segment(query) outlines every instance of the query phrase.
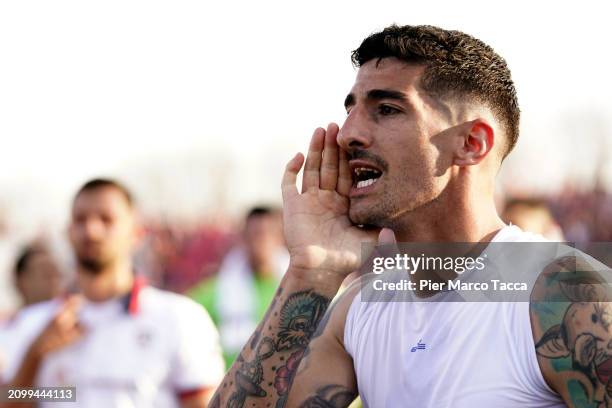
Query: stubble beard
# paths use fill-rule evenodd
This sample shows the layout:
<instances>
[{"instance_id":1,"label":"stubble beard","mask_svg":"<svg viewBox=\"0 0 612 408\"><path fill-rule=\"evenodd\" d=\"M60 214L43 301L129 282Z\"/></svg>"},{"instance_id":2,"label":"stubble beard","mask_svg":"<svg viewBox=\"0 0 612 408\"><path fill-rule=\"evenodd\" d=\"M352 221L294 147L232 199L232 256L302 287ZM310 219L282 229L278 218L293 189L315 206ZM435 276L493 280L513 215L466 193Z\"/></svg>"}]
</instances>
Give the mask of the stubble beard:
<instances>
[{"instance_id":1,"label":"stubble beard","mask_svg":"<svg viewBox=\"0 0 612 408\"><path fill-rule=\"evenodd\" d=\"M99 257L85 257L77 256L77 261L81 270L92 275L99 275L111 265L113 261Z\"/></svg>"},{"instance_id":2,"label":"stubble beard","mask_svg":"<svg viewBox=\"0 0 612 408\"><path fill-rule=\"evenodd\" d=\"M353 205L353 200L361 200L359 199L355 199L351 200L351 205L349 211L349 218L353 224L369 227L382 228L390 228L393 224L393 216L396 212L394 208L393 201L390 197L384 197L383 197L370 205L366 206L365 204L361 203Z\"/></svg>"}]
</instances>

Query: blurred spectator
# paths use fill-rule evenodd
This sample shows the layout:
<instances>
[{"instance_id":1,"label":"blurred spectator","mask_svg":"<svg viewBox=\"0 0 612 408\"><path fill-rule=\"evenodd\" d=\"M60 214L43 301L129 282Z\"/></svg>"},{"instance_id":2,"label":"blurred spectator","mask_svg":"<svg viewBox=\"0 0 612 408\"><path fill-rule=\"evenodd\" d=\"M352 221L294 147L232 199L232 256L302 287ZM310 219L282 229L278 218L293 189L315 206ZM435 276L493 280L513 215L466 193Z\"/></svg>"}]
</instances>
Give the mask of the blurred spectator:
<instances>
[{"instance_id":1,"label":"blurred spectator","mask_svg":"<svg viewBox=\"0 0 612 408\"><path fill-rule=\"evenodd\" d=\"M612 241L612 195L600 187L590 190L580 190L568 184L557 194L548 198L551 207L561 226L568 241L583 244L589 242L597 242Z\"/></svg>"},{"instance_id":2,"label":"blurred spectator","mask_svg":"<svg viewBox=\"0 0 612 408\"><path fill-rule=\"evenodd\" d=\"M560 227L555 220L548 206L545 201L535 198L513 199L506 203L502 216L504 222L516 225L523 230L539 234L552 241L560 242L564 241L563 233Z\"/></svg>"},{"instance_id":3,"label":"blurred spectator","mask_svg":"<svg viewBox=\"0 0 612 408\"><path fill-rule=\"evenodd\" d=\"M246 216L242 243L235 248L225 257L217 276L205 280L189 292L190 296L206 307L219 329L227 366L233 362L263 316L274 295L281 278L288 266L288 256L283 240L281 215L279 210L266 207L255 207Z\"/></svg>"},{"instance_id":4,"label":"blurred spectator","mask_svg":"<svg viewBox=\"0 0 612 408\"><path fill-rule=\"evenodd\" d=\"M182 227L178 225L167 222L162 223L150 222L146 229L146 237L137 254L136 264L145 271L152 285L176 292L182 293L203 279L211 276L216 272L223 257L235 241L235 234L228 231L227 225L221 225L217 219L217 223L208 222L197 226Z\"/></svg>"},{"instance_id":5,"label":"blurred spectator","mask_svg":"<svg viewBox=\"0 0 612 408\"><path fill-rule=\"evenodd\" d=\"M17 259L15 266L15 282L17 290L22 299L22 305L26 307L42 301L47 301L59 296L62 290L62 276L59 267L50 250L43 243L33 243L22 250Z\"/></svg>"},{"instance_id":6,"label":"blurred spectator","mask_svg":"<svg viewBox=\"0 0 612 408\"><path fill-rule=\"evenodd\" d=\"M111 180L97 179L86 183L78 192L73 202L69 234L78 264L77 282L82 295L35 304L23 310L0 335L0 354L4 353L3 381L14 387L45 386L76 386L79 407L204 407L224 373L217 332L204 309L188 298L146 286L133 276L131 256L140 234L130 193L121 185ZM73 407L74 403L43 403L38 406Z\"/></svg>"},{"instance_id":7,"label":"blurred spectator","mask_svg":"<svg viewBox=\"0 0 612 408\"><path fill-rule=\"evenodd\" d=\"M7 221L8 217L0 200L0 326L13 315L15 306L17 302L17 295L13 288L14 275L13 270L14 262L19 246L15 241L14 236L15 234L10 231Z\"/></svg>"}]
</instances>

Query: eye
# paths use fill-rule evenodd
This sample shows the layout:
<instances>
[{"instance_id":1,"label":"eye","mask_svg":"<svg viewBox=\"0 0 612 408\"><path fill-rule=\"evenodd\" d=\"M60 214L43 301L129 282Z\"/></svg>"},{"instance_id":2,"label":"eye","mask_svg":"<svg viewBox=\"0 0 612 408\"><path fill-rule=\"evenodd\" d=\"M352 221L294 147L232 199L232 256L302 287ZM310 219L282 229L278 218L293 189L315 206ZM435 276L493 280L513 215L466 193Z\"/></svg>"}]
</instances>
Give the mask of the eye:
<instances>
[{"instance_id":1,"label":"eye","mask_svg":"<svg viewBox=\"0 0 612 408\"><path fill-rule=\"evenodd\" d=\"M400 110L389 105L380 105L378 109L380 114L384 116L392 115L400 112Z\"/></svg>"}]
</instances>

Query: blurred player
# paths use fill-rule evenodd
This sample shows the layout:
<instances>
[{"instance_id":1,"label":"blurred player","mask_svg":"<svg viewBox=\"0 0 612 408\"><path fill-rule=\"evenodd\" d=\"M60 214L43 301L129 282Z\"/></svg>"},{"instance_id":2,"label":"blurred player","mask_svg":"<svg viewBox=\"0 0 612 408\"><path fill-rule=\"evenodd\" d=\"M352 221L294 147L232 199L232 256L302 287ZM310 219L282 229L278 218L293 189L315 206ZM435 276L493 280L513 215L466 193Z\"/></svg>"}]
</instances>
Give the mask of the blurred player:
<instances>
[{"instance_id":1,"label":"blurred player","mask_svg":"<svg viewBox=\"0 0 612 408\"><path fill-rule=\"evenodd\" d=\"M69 234L78 264L78 286L82 295L35 305L24 311L13 332L0 341L0 349L5 351L6 367L3 379L13 387L42 386L76 386L78 407L204 407L223 374L223 364L216 330L204 309L188 298L146 286L133 274L131 255L141 233L130 193L114 180L97 179L84 184L73 201ZM54 401L49 407L65 406ZM65 403L66 407L73 407L75 403Z\"/></svg>"},{"instance_id":2,"label":"blurred player","mask_svg":"<svg viewBox=\"0 0 612 408\"><path fill-rule=\"evenodd\" d=\"M60 295L62 288L62 277L55 258L48 248L40 242L35 242L24 247L18 255L14 267L15 285L18 293L21 299L21 307L5 321L0 326L0 338L6 337L11 333L13 328L21 319L19 311L28 307L34 304L50 300ZM2 373L5 368L6 362L6 358L0 346L0 378L2 378Z\"/></svg>"},{"instance_id":3,"label":"blurred player","mask_svg":"<svg viewBox=\"0 0 612 408\"><path fill-rule=\"evenodd\" d=\"M264 314L273 297L282 276L288 265L288 255L284 246L282 235L282 223L280 210L269 207L261 206L252 208L246 217L242 243L228 253L222 263L217 276L206 280L190 291L190 296L206 307L218 328L227 366L231 365Z\"/></svg>"},{"instance_id":4,"label":"blurred player","mask_svg":"<svg viewBox=\"0 0 612 408\"><path fill-rule=\"evenodd\" d=\"M40 243L35 243L24 248L19 255L15 265L15 282L17 290L22 299L22 306L24 307L32 305L39 302L51 300L59 295L62 289L62 275L60 271L56 260L53 255L47 247Z\"/></svg>"}]
</instances>

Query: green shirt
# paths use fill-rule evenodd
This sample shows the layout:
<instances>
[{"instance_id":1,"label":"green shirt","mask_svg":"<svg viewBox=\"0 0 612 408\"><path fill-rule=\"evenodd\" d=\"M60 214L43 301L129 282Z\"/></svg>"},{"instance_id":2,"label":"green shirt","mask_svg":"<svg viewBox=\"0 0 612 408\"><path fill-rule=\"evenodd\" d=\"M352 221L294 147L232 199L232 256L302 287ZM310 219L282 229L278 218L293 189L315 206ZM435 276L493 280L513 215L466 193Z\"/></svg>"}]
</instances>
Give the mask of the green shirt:
<instances>
[{"instance_id":1,"label":"green shirt","mask_svg":"<svg viewBox=\"0 0 612 408\"><path fill-rule=\"evenodd\" d=\"M187 295L203 306L208 312L216 326L221 325L220 316L220 312L217 307L218 303L218 297L223 295L218 290L218 281L217 277L213 277L202 282L188 292ZM266 278L255 277L253 281L254 285L254 298L256 303L253 318L257 322L261 321L269 305L273 298L279 283L278 279L271 277L264 277ZM223 350L226 367L230 367L233 362L239 353Z\"/></svg>"}]
</instances>

